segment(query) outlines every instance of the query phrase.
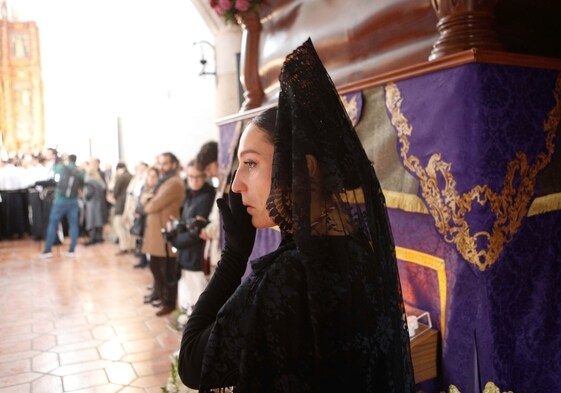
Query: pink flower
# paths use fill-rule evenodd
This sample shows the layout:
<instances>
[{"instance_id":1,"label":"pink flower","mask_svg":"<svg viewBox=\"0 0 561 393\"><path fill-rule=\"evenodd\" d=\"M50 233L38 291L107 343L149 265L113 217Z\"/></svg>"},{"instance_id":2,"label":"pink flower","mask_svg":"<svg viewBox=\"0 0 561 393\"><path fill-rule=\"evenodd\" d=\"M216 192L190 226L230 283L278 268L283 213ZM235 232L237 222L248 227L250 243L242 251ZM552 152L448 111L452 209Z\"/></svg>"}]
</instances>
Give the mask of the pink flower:
<instances>
[{"instance_id":1,"label":"pink flower","mask_svg":"<svg viewBox=\"0 0 561 393\"><path fill-rule=\"evenodd\" d=\"M250 0L236 0L235 4L235 8L239 11L244 12L248 10L250 6Z\"/></svg>"},{"instance_id":2,"label":"pink flower","mask_svg":"<svg viewBox=\"0 0 561 393\"><path fill-rule=\"evenodd\" d=\"M233 6L233 0L218 0L218 8L220 8L224 11L223 12L228 10L232 8Z\"/></svg>"}]
</instances>

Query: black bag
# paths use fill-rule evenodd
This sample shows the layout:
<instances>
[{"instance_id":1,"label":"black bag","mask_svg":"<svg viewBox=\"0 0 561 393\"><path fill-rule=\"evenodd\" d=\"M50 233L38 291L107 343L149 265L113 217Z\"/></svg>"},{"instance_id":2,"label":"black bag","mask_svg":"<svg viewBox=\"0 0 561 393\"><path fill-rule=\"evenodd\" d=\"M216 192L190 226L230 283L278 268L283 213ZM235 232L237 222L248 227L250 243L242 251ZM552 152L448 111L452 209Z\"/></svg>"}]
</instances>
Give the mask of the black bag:
<instances>
[{"instance_id":1,"label":"black bag","mask_svg":"<svg viewBox=\"0 0 561 393\"><path fill-rule=\"evenodd\" d=\"M84 184L84 180L82 174L78 168L73 168L65 167L57 183L57 189L60 193L60 194L66 198L77 198L81 189L83 188Z\"/></svg>"},{"instance_id":2,"label":"black bag","mask_svg":"<svg viewBox=\"0 0 561 393\"><path fill-rule=\"evenodd\" d=\"M133 221L133 225L131 227L129 231L131 235L137 236L139 237L143 237L145 216L141 215L142 216L136 216Z\"/></svg>"}]
</instances>

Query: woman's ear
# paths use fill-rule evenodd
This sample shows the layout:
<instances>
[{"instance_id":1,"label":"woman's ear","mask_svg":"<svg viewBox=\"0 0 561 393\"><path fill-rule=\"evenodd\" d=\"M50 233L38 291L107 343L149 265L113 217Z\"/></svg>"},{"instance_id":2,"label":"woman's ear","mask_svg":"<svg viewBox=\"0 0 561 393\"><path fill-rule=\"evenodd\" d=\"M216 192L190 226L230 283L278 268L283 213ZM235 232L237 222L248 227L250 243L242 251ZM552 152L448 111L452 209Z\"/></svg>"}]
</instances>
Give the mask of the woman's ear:
<instances>
[{"instance_id":1,"label":"woman's ear","mask_svg":"<svg viewBox=\"0 0 561 393\"><path fill-rule=\"evenodd\" d=\"M315 177L315 176L318 172L318 165L317 160L314 155L307 154L306 157L308 172L310 177Z\"/></svg>"}]
</instances>

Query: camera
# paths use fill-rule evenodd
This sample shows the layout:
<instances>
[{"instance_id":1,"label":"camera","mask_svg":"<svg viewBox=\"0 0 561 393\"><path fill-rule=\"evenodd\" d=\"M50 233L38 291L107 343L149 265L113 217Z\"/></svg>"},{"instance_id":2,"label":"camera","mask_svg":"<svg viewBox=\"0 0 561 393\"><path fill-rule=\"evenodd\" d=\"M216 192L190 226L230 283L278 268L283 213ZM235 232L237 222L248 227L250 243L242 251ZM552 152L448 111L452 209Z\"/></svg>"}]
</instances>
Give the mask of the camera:
<instances>
[{"instance_id":1,"label":"camera","mask_svg":"<svg viewBox=\"0 0 561 393\"><path fill-rule=\"evenodd\" d=\"M174 221L172 224L172 229L168 232L166 228L162 228L161 231L162 235L166 241L173 241L174 237L181 233L188 232L192 235L198 237L201 231L208 223L208 221L199 217L197 218L190 218L187 222L181 221Z\"/></svg>"},{"instance_id":2,"label":"camera","mask_svg":"<svg viewBox=\"0 0 561 393\"><path fill-rule=\"evenodd\" d=\"M197 218L192 218L188 220L187 225L187 229L191 234L198 237L201 231L208 223L208 221L199 217Z\"/></svg>"},{"instance_id":3,"label":"camera","mask_svg":"<svg viewBox=\"0 0 561 393\"><path fill-rule=\"evenodd\" d=\"M188 230L187 227L183 221L173 221L172 225L172 229L168 232L167 228L161 228L161 233L165 240L168 241L172 241L174 237L178 234L186 232Z\"/></svg>"}]
</instances>

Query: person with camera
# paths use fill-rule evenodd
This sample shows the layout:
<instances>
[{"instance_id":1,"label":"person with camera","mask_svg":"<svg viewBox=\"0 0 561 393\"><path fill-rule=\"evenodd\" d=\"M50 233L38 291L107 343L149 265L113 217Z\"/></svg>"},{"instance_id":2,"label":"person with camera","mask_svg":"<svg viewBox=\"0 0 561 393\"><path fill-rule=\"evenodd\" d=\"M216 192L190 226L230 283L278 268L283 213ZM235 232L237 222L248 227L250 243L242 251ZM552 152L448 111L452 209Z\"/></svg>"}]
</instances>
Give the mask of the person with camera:
<instances>
[{"instance_id":1,"label":"person with camera","mask_svg":"<svg viewBox=\"0 0 561 393\"><path fill-rule=\"evenodd\" d=\"M182 273L178 285L178 304L182 314L189 316L193 307L199 296L206 289L207 280L203 270L202 264L205 241L199 237L201 230L208 224L208 217L212 207L215 195L215 189L206 180L206 174L196 161L192 160L186 166L188 186L180 220L174 224L167 235L170 242L177 250L177 260ZM181 328L183 323L178 319L177 327Z\"/></svg>"},{"instance_id":2,"label":"person with camera","mask_svg":"<svg viewBox=\"0 0 561 393\"><path fill-rule=\"evenodd\" d=\"M162 308L155 315L160 316L169 314L175 310L177 295L177 262L170 245L162 235L162 229L165 232L167 222L170 216L179 217L180 208L185 196L185 189L182 181L178 173L179 162L176 156L169 151L158 156L158 164L160 171L160 177L154 191L154 196L146 201L139 209L138 214L146 214L142 252L148 255L150 269L154 277L154 292L161 301Z\"/></svg>"}]
</instances>

